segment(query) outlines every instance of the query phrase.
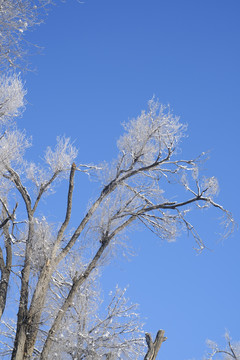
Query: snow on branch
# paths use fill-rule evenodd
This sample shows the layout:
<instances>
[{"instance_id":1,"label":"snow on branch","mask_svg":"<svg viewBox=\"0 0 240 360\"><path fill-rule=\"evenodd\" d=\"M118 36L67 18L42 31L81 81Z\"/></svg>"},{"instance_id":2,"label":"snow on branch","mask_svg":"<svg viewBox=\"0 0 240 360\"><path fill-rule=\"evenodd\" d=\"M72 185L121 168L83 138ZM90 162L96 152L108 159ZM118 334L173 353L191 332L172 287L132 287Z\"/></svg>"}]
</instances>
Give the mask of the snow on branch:
<instances>
[{"instance_id":1,"label":"snow on branch","mask_svg":"<svg viewBox=\"0 0 240 360\"><path fill-rule=\"evenodd\" d=\"M123 163L123 167L136 165L147 166L157 161L162 157L170 152L174 151L180 140L184 135L186 126L179 122L179 118L173 115L168 107L161 105L153 99L148 102L149 108L147 112L143 111L137 118L123 124L126 133L118 139L118 147L124 159Z\"/></svg>"},{"instance_id":2,"label":"snow on branch","mask_svg":"<svg viewBox=\"0 0 240 360\"><path fill-rule=\"evenodd\" d=\"M56 335L49 354L52 360L63 356L63 354L71 353L73 358L98 360L99 359L105 360L106 358L118 360L123 359L142 359L145 348L145 343L144 334L137 310L137 304L131 304L125 296L126 289L122 290L116 286L116 291L110 293L110 301L105 307L107 311L101 311L99 293L90 283L76 293L72 309L69 310L63 320L64 325Z\"/></svg>"},{"instance_id":3,"label":"snow on branch","mask_svg":"<svg viewBox=\"0 0 240 360\"><path fill-rule=\"evenodd\" d=\"M45 154L45 158L46 162L50 167L53 173L59 172L62 171L70 170L72 164L78 153L77 149L70 143L70 138L67 138L63 136L64 137L57 137L57 143L54 150L52 150L49 146L47 149Z\"/></svg>"},{"instance_id":4,"label":"snow on branch","mask_svg":"<svg viewBox=\"0 0 240 360\"><path fill-rule=\"evenodd\" d=\"M226 331L225 338L226 342L226 346L225 347L221 347L215 342L211 340L207 340L207 344L211 351L204 359L207 360L240 360L240 342L232 342L232 340L227 332Z\"/></svg>"},{"instance_id":5,"label":"snow on branch","mask_svg":"<svg viewBox=\"0 0 240 360\"><path fill-rule=\"evenodd\" d=\"M27 31L35 26L40 24L46 15L46 11L47 5L51 4L52 0L0 0L0 30L1 34L0 39L0 70L11 68L21 67L26 68L26 55L34 46L28 42L26 40L24 36Z\"/></svg>"},{"instance_id":6,"label":"snow on branch","mask_svg":"<svg viewBox=\"0 0 240 360\"><path fill-rule=\"evenodd\" d=\"M31 146L31 140L26 137L25 132L24 132L17 130L8 130L10 131L6 131L4 135L0 138L0 170L3 171L7 168L5 167L11 167L13 163L14 165L19 164L23 162L23 156L25 152L26 149Z\"/></svg>"},{"instance_id":7,"label":"snow on branch","mask_svg":"<svg viewBox=\"0 0 240 360\"><path fill-rule=\"evenodd\" d=\"M20 79L19 75L14 74L7 76L2 76L0 79L0 125L6 124L10 120L16 117L20 116L24 108L24 97L26 92Z\"/></svg>"},{"instance_id":8,"label":"snow on branch","mask_svg":"<svg viewBox=\"0 0 240 360\"><path fill-rule=\"evenodd\" d=\"M124 125L126 133L117 141L120 152L118 159L110 164L102 167L103 179L105 185L99 198L95 204L99 202L88 228L95 229L95 235L101 238L101 234L112 231L127 219L133 216L161 238L172 242L180 233L183 228L192 234L198 246L198 250L203 250L205 246L199 234L187 218L189 211L194 208L206 208L213 206L221 210L226 219L225 234L229 234L233 231L234 222L231 214L222 206L217 204L214 199L220 189L216 177L201 177L199 166L205 159L205 153L195 159L186 160L176 157L180 154L176 150L181 139L185 135L186 126L181 124L178 117L173 116L169 109L161 105L153 99L149 103L149 108L147 112L143 111L140 116Z\"/></svg>"}]
</instances>

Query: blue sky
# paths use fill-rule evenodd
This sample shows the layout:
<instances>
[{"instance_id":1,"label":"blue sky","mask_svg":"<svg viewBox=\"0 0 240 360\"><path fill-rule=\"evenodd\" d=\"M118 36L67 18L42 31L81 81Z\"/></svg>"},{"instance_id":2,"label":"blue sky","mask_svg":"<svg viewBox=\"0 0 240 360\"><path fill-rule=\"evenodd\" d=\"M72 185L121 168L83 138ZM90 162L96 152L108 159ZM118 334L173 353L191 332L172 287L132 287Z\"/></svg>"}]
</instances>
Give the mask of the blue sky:
<instances>
[{"instance_id":1,"label":"blue sky","mask_svg":"<svg viewBox=\"0 0 240 360\"><path fill-rule=\"evenodd\" d=\"M29 40L43 47L42 54L30 59L36 72L25 74L28 105L20 126L27 129L28 134L33 136L33 148L27 155L36 159L40 158L46 146L54 143L57 135L65 134L74 140L79 149L79 162L99 162L105 160L110 160L116 156L116 141L122 132L121 123L139 114L141 110L147 107L147 102L154 94L163 104L170 104L175 114L180 115L182 122L188 123L188 136L182 144L182 157L194 158L203 151L210 151L210 160L205 164L204 174L218 177L220 185L219 201L234 214L235 220L239 222L239 154L240 40L240 4L238 0L184 0L180 1L174 0L86 0L83 4L69 0L64 3L60 3L51 10L45 23L28 36ZM210 249L197 256L193 249L194 241L184 233L176 243L169 244L161 242L147 231L132 233L131 238L137 255L129 260L117 259L104 270L103 287L107 292L117 284L124 286L129 285L128 295L133 301L139 303L146 330L154 334L160 328L165 329L168 339L159 353L159 359L173 360L201 359L206 349L205 342L207 338L222 342L224 333L227 328L234 339L240 339L240 291L239 287L240 257L239 231L223 242L217 241L219 213L209 211L205 215L197 212L192 218ZM85 178L79 185L80 201L87 202L87 194L92 194ZM60 199L54 198L57 202L61 208Z\"/></svg>"}]
</instances>

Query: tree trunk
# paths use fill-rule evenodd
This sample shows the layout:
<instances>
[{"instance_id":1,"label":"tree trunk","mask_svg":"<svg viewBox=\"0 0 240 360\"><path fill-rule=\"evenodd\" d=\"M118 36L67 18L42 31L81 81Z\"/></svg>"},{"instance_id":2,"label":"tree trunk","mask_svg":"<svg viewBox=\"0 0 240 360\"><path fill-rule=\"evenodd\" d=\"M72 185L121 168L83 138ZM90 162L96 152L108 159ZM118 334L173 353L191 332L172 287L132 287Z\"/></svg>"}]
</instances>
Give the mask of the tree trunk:
<instances>
[{"instance_id":1,"label":"tree trunk","mask_svg":"<svg viewBox=\"0 0 240 360\"><path fill-rule=\"evenodd\" d=\"M148 350L146 356L145 354L144 360L155 360L157 356L161 346L164 341L168 338L164 337L164 330L159 330L153 343L152 338L150 334L148 333L145 334L146 340L148 346Z\"/></svg>"}]
</instances>

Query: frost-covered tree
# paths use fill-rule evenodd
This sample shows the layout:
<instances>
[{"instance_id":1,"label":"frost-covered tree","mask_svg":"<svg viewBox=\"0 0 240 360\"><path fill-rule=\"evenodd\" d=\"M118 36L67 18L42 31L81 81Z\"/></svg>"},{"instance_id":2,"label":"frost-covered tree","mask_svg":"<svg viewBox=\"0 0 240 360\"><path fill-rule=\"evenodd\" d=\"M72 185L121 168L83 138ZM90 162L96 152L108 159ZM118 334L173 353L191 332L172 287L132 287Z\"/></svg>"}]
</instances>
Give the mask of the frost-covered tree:
<instances>
[{"instance_id":1,"label":"frost-covered tree","mask_svg":"<svg viewBox=\"0 0 240 360\"><path fill-rule=\"evenodd\" d=\"M233 222L232 215L214 200L219 190L216 178L202 178L199 172L199 164L205 155L189 160L179 158L180 143L187 129L168 107L161 106L154 98L148 103L148 109L124 125L124 132L117 142L118 154L113 162L96 165L79 163L77 150L68 138L58 137L55 147L47 148L41 164L26 161L25 152L32 144L25 132L17 129L16 120L23 112L25 91L19 76L10 74L1 76L0 83L0 272L0 308L1 326L0 330L1 356L11 360L84 359L142 359L145 353L145 360L154 360L164 339L164 331L159 331L154 342L148 332L145 336L135 308L125 297L125 290L116 289L106 307L106 313L101 308L101 294L98 284L102 266L113 257L116 251L120 252L127 240L126 234L135 225L146 227L163 240L174 241L185 229L193 235L198 252L206 246L188 217L190 210L214 207L225 216L225 237L232 230ZM0 60L2 68L17 65L23 54L22 42L24 31L39 22L38 11L50 1L2 0L0 4L1 25ZM63 219L54 225L42 212L41 205L43 198L57 188L61 180L67 182L66 204L63 204ZM94 179L99 190L98 196L90 201L85 214L72 214L73 197L79 192L74 187L76 177L80 179L86 174ZM75 228L70 222L74 216ZM145 338L148 346L145 350Z\"/></svg>"},{"instance_id":2,"label":"frost-covered tree","mask_svg":"<svg viewBox=\"0 0 240 360\"><path fill-rule=\"evenodd\" d=\"M47 6L53 2L50 0L0 0L0 69L13 68L17 67L26 68L27 61L26 60L26 55L34 49L34 45L28 42L25 36L26 31L30 30L41 23L46 11Z\"/></svg>"},{"instance_id":3,"label":"frost-covered tree","mask_svg":"<svg viewBox=\"0 0 240 360\"><path fill-rule=\"evenodd\" d=\"M117 158L110 163L97 166L79 163L77 159L77 151L68 138L58 138L55 148L46 148L44 164L27 163L24 159L24 151L31 145L25 133L17 130L12 118L20 114L24 104L23 97L25 92L17 76L2 81L2 102L0 151L1 161L1 229L2 249L0 253L1 282L0 287L0 307L2 315L7 305L7 294L9 281L14 281L17 294L18 309L16 320L16 326L12 326L14 340L12 345L5 328L2 332L1 341L6 344L2 355L7 355L13 359L52 359L56 357L79 359L135 359L141 357L144 343L141 326L136 323L137 317L131 306L127 304L123 294L118 290L111 301L106 316L99 315L92 303L96 297L92 285L103 263L114 255L113 249L117 246L121 249L122 236L136 223L147 227L163 240L172 241L185 229L193 234L198 251L204 250L204 244L194 227L188 220L188 213L191 208L207 208L212 205L226 216L226 229L230 232L233 221L230 213L215 201L214 197L218 191L218 183L214 177L201 179L198 173L199 158L187 160L178 158L178 147L187 129L172 112L153 99L149 103L148 110L143 112L135 119L124 125L125 131L117 143L119 151ZM74 191L74 178L85 173L97 178L102 188L97 198L92 200L85 214L79 217L77 226L73 229L69 229ZM65 210L65 219L59 224L52 224L43 216L39 216L38 208L44 195L50 193L54 185L60 181L68 181L67 204ZM184 188L183 198L175 201L170 200L165 194L166 189L176 197L177 183ZM146 359L154 359L151 336L146 336L150 356L146 355ZM1 323L6 327L6 319ZM160 343L164 340L162 335Z\"/></svg>"}]
</instances>

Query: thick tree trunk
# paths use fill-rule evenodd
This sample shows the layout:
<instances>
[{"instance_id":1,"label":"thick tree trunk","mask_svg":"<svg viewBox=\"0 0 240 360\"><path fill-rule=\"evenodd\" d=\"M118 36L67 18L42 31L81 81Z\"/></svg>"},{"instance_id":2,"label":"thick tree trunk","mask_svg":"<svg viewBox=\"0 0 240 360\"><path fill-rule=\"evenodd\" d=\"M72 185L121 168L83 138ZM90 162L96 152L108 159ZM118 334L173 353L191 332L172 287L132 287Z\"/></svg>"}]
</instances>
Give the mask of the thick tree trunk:
<instances>
[{"instance_id":1,"label":"thick tree trunk","mask_svg":"<svg viewBox=\"0 0 240 360\"><path fill-rule=\"evenodd\" d=\"M146 333L146 341L148 346L148 350L146 356L145 354L144 360L155 360L157 356L161 346L164 341L168 338L164 337L164 330L159 330L153 343L152 338L150 334L148 333Z\"/></svg>"},{"instance_id":2,"label":"thick tree trunk","mask_svg":"<svg viewBox=\"0 0 240 360\"><path fill-rule=\"evenodd\" d=\"M52 270L47 263L43 270L39 280L38 285L35 290L31 304L28 313L28 325L24 356L27 359L29 359L33 353L39 327L41 316L50 282Z\"/></svg>"},{"instance_id":3,"label":"thick tree trunk","mask_svg":"<svg viewBox=\"0 0 240 360\"><path fill-rule=\"evenodd\" d=\"M16 333L12 355L11 360L24 360L24 350L26 341L28 320L28 308L29 286L30 268L31 246L31 242L33 231L33 222L30 218L29 225L28 236L25 253L25 257L24 266L22 270L21 288L19 306L17 318L17 326Z\"/></svg>"}]
</instances>

